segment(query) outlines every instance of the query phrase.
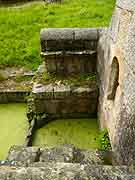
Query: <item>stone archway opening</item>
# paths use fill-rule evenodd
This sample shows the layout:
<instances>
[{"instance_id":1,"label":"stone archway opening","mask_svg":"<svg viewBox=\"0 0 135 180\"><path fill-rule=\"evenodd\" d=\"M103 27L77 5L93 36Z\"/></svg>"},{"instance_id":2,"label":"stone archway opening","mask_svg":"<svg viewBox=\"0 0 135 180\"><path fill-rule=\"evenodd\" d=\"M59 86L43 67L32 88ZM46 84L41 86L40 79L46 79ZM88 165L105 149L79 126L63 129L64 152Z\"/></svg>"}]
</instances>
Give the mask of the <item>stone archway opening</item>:
<instances>
[{"instance_id":1,"label":"stone archway opening","mask_svg":"<svg viewBox=\"0 0 135 180\"><path fill-rule=\"evenodd\" d=\"M110 100L114 100L115 98L117 88L119 84L119 65L118 58L115 56L112 61L110 74L109 79L108 87L107 92L107 99Z\"/></svg>"}]
</instances>

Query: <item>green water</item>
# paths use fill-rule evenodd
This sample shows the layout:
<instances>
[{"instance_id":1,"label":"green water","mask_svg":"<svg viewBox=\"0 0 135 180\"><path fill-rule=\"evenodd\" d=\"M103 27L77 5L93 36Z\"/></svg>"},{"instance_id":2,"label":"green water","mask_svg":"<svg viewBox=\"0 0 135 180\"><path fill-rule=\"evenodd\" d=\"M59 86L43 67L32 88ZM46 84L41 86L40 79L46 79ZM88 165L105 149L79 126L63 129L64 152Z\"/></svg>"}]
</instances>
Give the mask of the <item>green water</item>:
<instances>
[{"instance_id":1,"label":"green water","mask_svg":"<svg viewBox=\"0 0 135 180\"><path fill-rule=\"evenodd\" d=\"M77 147L85 149L94 149L99 148L99 144L98 140L99 132L98 125L96 119L66 119L62 120L58 120L51 122L42 128L37 130L37 131L34 138L33 145L46 145L52 147L53 147L59 144L73 144Z\"/></svg>"},{"instance_id":2,"label":"green water","mask_svg":"<svg viewBox=\"0 0 135 180\"><path fill-rule=\"evenodd\" d=\"M16 103L12 104L0 104L0 159L5 159L7 155L8 151L12 144L13 145L21 145L24 143L26 132L28 125L26 118L26 105L24 104L19 103Z\"/></svg>"},{"instance_id":3,"label":"green water","mask_svg":"<svg viewBox=\"0 0 135 180\"><path fill-rule=\"evenodd\" d=\"M51 122L42 128L41 128L37 130L33 141L33 145L46 145L52 147L53 147L59 144L73 144L78 147L80 148L89 149L94 148L99 148L98 135L99 137L99 131L96 119L63 119L59 120L58 120ZM13 145L22 145L24 142L26 133L28 126L28 125L26 117L26 104L17 103L13 103L11 104L0 104L0 160L5 159L7 155L9 148Z\"/></svg>"}]
</instances>

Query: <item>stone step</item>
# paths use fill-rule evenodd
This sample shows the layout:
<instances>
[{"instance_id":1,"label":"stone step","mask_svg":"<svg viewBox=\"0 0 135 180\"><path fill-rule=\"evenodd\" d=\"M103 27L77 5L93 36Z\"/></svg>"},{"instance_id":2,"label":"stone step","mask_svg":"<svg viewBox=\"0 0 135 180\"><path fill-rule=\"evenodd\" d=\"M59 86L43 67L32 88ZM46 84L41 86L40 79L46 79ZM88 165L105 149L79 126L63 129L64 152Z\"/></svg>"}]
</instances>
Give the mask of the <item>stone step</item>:
<instances>
[{"instance_id":1,"label":"stone step","mask_svg":"<svg viewBox=\"0 0 135 180\"><path fill-rule=\"evenodd\" d=\"M11 147L7 159L10 162L20 162L20 165L27 166L32 163L39 162L39 166L41 166L40 163L45 162L53 162L72 163L77 163L86 164L84 163L91 164L95 164L100 165L107 164L111 164L111 155L110 157L111 152L95 150L83 150L73 147L75 146L69 145L60 145L58 146L53 148L45 147L33 147L15 146Z\"/></svg>"},{"instance_id":2,"label":"stone step","mask_svg":"<svg viewBox=\"0 0 135 180\"><path fill-rule=\"evenodd\" d=\"M44 162L43 167L19 167L1 166L0 169L0 180L134 180L135 178L135 167L128 167L124 166L118 167L97 165L82 164L64 163L45 163Z\"/></svg>"}]
</instances>

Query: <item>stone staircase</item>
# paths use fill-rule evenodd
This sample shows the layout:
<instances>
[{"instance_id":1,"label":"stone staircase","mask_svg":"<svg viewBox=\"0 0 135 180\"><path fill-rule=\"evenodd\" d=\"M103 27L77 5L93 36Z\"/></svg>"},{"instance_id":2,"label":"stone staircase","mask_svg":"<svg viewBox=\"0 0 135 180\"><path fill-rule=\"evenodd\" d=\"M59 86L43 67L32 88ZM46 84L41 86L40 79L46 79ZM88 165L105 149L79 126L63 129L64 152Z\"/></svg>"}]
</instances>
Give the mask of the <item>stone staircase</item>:
<instances>
[{"instance_id":1,"label":"stone staircase","mask_svg":"<svg viewBox=\"0 0 135 180\"><path fill-rule=\"evenodd\" d=\"M0 180L131 180L135 179L135 170L134 166L130 167L124 166L115 166L109 165L108 161L106 161L109 152L100 151L96 150L82 150L75 147L71 145L62 145L54 148L44 147L35 147L13 146L10 150L6 161L1 161L0 168Z\"/></svg>"}]
</instances>

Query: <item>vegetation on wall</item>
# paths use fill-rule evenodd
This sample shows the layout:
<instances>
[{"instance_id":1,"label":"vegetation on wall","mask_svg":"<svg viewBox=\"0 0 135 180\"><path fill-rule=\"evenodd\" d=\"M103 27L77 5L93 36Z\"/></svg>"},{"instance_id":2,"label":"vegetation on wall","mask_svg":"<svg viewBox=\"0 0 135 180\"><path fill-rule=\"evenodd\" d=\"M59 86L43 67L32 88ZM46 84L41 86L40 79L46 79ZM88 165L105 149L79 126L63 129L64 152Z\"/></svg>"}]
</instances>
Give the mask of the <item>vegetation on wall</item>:
<instances>
[{"instance_id":1,"label":"vegetation on wall","mask_svg":"<svg viewBox=\"0 0 135 180\"><path fill-rule=\"evenodd\" d=\"M39 35L41 28L56 27L89 27L108 26L112 13L115 1L116 0L96 0L92 1L88 0L64 0L63 4L45 4L44 2L40 2L29 4L25 6L20 6L13 8L14 7L7 8L9 7L0 7L0 65L21 65L29 67L33 69L37 67L41 62L40 53L40 39Z\"/></svg>"},{"instance_id":2,"label":"vegetation on wall","mask_svg":"<svg viewBox=\"0 0 135 180\"><path fill-rule=\"evenodd\" d=\"M107 129L103 129L100 133L99 138L100 149L104 150L108 150L112 148L111 147L109 136Z\"/></svg>"},{"instance_id":3,"label":"vegetation on wall","mask_svg":"<svg viewBox=\"0 0 135 180\"><path fill-rule=\"evenodd\" d=\"M41 75L40 73L39 75L37 74L33 79L34 82L45 84L53 83L56 84L58 83L67 85L68 84L73 85L71 84L75 85L79 85L90 84L88 83L93 81L94 83L96 80L96 75L95 73L91 73L79 74L81 75L77 74L73 74L72 76L64 76L66 77L58 75L56 76L55 74L51 74L47 72L45 72Z\"/></svg>"}]
</instances>

